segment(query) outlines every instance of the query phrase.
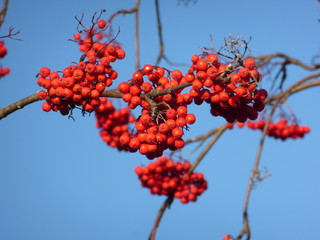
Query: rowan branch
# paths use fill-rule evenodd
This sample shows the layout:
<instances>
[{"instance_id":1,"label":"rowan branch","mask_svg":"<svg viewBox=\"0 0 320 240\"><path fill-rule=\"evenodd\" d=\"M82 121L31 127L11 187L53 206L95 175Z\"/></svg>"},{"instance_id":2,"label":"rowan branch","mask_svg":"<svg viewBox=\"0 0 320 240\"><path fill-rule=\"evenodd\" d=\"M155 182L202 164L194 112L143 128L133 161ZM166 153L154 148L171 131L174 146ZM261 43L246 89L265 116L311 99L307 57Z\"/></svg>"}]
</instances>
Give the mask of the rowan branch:
<instances>
[{"instance_id":1,"label":"rowan branch","mask_svg":"<svg viewBox=\"0 0 320 240\"><path fill-rule=\"evenodd\" d=\"M37 93L31 95L16 102L5 107L0 109L0 120L6 117L10 114L20 109L21 109L26 106L39 100L38 97Z\"/></svg>"},{"instance_id":2,"label":"rowan branch","mask_svg":"<svg viewBox=\"0 0 320 240\"><path fill-rule=\"evenodd\" d=\"M162 25L161 21L160 12L159 1L157 0L155 0L156 17L157 21L157 26L159 42L159 51L158 56L156 60L155 65L159 65L161 61L161 60L165 60L169 65L179 66L183 66L185 67L189 66L189 65L182 63L175 63L169 60L169 59L165 54L165 50L163 38Z\"/></svg>"},{"instance_id":3,"label":"rowan branch","mask_svg":"<svg viewBox=\"0 0 320 240\"><path fill-rule=\"evenodd\" d=\"M278 58L282 58L286 64L293 64L302 67L302 68L310 71L314 71L318 69L320 69L320 64L308 65L296 59L282 53L272 53L274 54L264 55L260 55L254 56L252 57L260 61L260 66L261 66L265 65L271 62L271 60ZM281 64L283 63L282 61ZM278 64L280 64L279 62Z\"/></svg>"},{"instance_id":4,"label":"rowan branch","mask_svg":"<svg viewBox=\"0 0 320 240\"><path fill-rule=\"evenodd\" d=\"M290 65L295 65L309 71L314 71L320 69L320 63L317 63L309 65L304 63L303 62L289 56L282 53L272 53L274 54L253 56L253 58L257 60L257 63L258 67L263 67L267 68L265 74L269 74L273 71L276 71L272 68L279 66L279 68L273 80L273 82L271 88L272 90L276 84L277 79L280 78L280 80L279 89L282 90L283 85L285 81L287 78L287 66ZM281 60L276 60L279 59Z\"/></svg>"},{"instance_id":5,"label":"rowan branch","mask_svg":"<svg viewBox=\"0 0 320 240\"><path fill-rule=\"evenodd\" d=\"M312 79L318 78L320 77L320 73L316 73L308 76L295 83L285 91L274 95L266 99L265 103L267 104L271 104L278 99L284 94L287 94L288 96L301 91L308 88L315 86L317 86L319 80L316 80L307 84L306 82Z\"/></svg>"},{"instance_id":6,"label":"rowan branch","mask_svg":"<svg viewBox=\"0 0 320 240\"><path fill-rule=\"evenodd\" d=\"M9 38L15 40L22 41L22 39L12 37L15 36L21 33L20 30L18 30L14 32L13 33L14 27L9 27L8 34L3 36L0 36L0 39L5 38Z\"/></svg>"},{"instance_id":7,"label":"rowan branch","mask_svg":"<svg viewBox=\"0 0 320 240\"><path fill-rule=\"evenodd\" d=\"M0 110L0 120L6 117L12 113L24 107L37 101L39 101L37 94L36 92L35 94L20 100L5 107L1 109ZM141 98L144 99L147 97L152 98L167 94L172 93L175 91L182 89L191 85L190 81L185 83L166 89L155 89L151 91L147 94L141 94ZM118 90L116 89L112 89L110 90L106 90L100 94L101 97L120 98L122 97L122 93Z\"/></svg>"},{"instance_id":8,"label":"rowan branch","mask_svg":"<svg viewBox=\"0 0 320 240\"><path fill-rule=\"evenodd\" d=\"M153 240L155 239L156 231L159 225L163 215L166 209L169 208L172 203L174 199L174 196L168 196L167 198L162 205L159 210L153 226L152 230L148 239L149 240Z\"/></svg>"},{"instance_id":9,"label":"rowan branch","mask_svg":"<svg viewBox=\"0 0 320 240\"><path fill-rule=\"evenodd\" d=\"M123 15L130 14L135 14L135 42L136 60L136 70L139 70L140 68L140 49L139 30L139 8L141 0L136 0L136 3L134 8L127 10L124 9L120 10L119 10L111 16L107 22L110 23L111 23L113 19L117 16L121 14ZM110 30L112 33L112 28L110 25Z\"/></svg>"},{"instance_id":10,"label":"rowan branch","mask_svg":"<svg viewBox=\"0 0 320 240\"><path fill-rule=\"evenodd\" d=\"M264 145L266 135L269 124L271 121L273 115L279 103L282 101L281 96L274 104L272 109L269 115L263 130L261 137L260 142L256 156L252 172L251 172L247 189L244 205L243 214L243 227L240 233L236 239L241 239L245 235L247 236L246 240L250 240L251 236L251 234L249 222L248 211L249 201L255 179L260 176L259 168L259 164L261 159L262 150ZM282 96L285 97L285 95Z\"/></svg>"},{"instance_id":11,"label":"rowan branch","mask_svg":"<svg viewBox=\"0 0 320 240\"><path fill-rule=\"evenodd\" d=\"M135 41L136 59L136 70L140 69L140 48L139 31L139 10L140 0L136 0L136 4L135 8L137 9L135 15Z\"/></svg>"},{"instance_id":12,"label":"rowan branch","mask_svg":"<svg viewBox=\"0 0 320 240\"><path fill-rule=\"evenodd\" d=\"M211 130L205 134L189 139L185 141L185 143L186 145L192 143L200 141L202 142L206 140L209 137L215 134L219 131L220 128L215 128Z\"/></svg>"},{"instance_id":13,"label":"rowan branch","mask_svg":"<svg viewBox=\"0 0 320 240\"><path fill-rule=\"evenodd\" d=\"M193 163L190 169L189 168L189 173L192 173L197 166L198 166L201 161L213 146L222 135L225 131L227 129L226 125L222 125L224 126L219 127L217 132L212 138L205 148L202 151L195 161Z\"/></svg>"},{"instance_id":14,"label":"rowan branch","mask_svg":"<svg viewBox=\"0 0 320 240\"><path fill-rule=\"evenodd\" d=\"M190 150L189 156L190 156L196 151L201 148L204 143L208 138L217 133L220 129L220 127L218 127L211 130L205 134L195 137L191 139L189 139L185 141L185 145L192 143L199 142L195 148L191 151Z\"/></svg>"},{"instance_id":15,"label":"rowan branch","mask_svg":"<svg viewBox=\"0 0 320 240\"><path fill-rule=\"evenodd\" d=\"M193 172L194 170L205 156L208 152L213 146L217 141L226 129L226 125L220 126L222 127L217 128L217 133L211 140L203 150L198 157L193 163L191 167L188 172L189 174ZM149 240L153 240L155 239L156 231L160 223L162 217L165 211L172 203L174 199L174 196L168 196L168 197L163 204L160 209L158 213L154 224L150 235L148 239Z\"/></svg>"},{"instance_id":16,"label":"rowan branch","mask_svg":"<svg viewBox=\"0 0 320 240\"><path fill-rule=\"evenodd\" d=\"M143 100L145 96L148 96L150 98L156 98L156 97L168 94L170 94L178 90L183 89L187 87L192 85L192 82L185 82L183 83L178 85L170 88L164 89L154 89L150 91L150 92L146 94L143 94L140 96Z\"/></svg>"},{"instance_id":17,"label":"rowan branch","mask_svg":"<svg viewBox=\"0 0 320 240\"><path fill-rule=\"evenodd\" d=\"M254 182L256 179L260 180L260 174L259 167L262 151L264 144L267 131L273 115L274 115L275 111L279 104L283 103L290 96L294 93L304 90L308 88L316 86L320 86L320 80L316 80L312 82L304 83L307 81L316 77L320 77L320 74L315 74L302 79L294 84L285 91L271 97L266 100L266 103L273 105L265 124L261 137L254 164L253 169L250 175L244 203L243 216L243 227L238 236L235 240L240 240L243 236L247 236L246 240L250 240L251 235L249 223L248 210L249 202L251 193L253 188ZM276 101L273 103L271 102Z\"/></svg>"}]
</instances>

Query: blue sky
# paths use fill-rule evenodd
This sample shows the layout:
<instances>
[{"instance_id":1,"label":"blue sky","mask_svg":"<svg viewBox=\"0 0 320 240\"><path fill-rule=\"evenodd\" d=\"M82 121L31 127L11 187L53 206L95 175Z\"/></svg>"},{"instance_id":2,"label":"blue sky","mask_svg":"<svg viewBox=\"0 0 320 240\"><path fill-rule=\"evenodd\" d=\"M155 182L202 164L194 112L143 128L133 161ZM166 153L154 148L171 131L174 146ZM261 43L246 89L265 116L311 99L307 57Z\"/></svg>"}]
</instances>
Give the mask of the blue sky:
<instances>
[{"instance_id":1,"label":"blue sky","mask_svg":"<svg viewBox=\"0 0 320 240\"><path fill-rule=\"evenodd\" d=\"M0 171L0 239L10 240L67 239L114 239L147 239L157 212L166 197L153 196L142 188L133 170L135 166L149 163L142 155L119 152L106 146L101 140L96 129L94 116L82 117L78 111L75 122L54 112L46 113L41 110L41 102L32 104L0 121L0 140L1 148ZM201 53L200 47L209 45L212 34L214 47L219 47L229 34L252 38L250 45L252 55L269 54L275 52L281 52L310 64L314 56L319 53L319 30L320 6L317 1L234 1L216 1L201 0L186 7L176 1L160 1L160 5L166 54L171 61L189 63L191 55ZM319 201L318 173L320 168L318 143L320 134L318 106L314 105L318 99L319 87L292 96L288 102L302 125L310 125L311 131L304 139L281 141L267 138L262 155L261 169L267 169L272 175L254 190L250 199L249 216L253 239L265 240L270 239L314 239L318 234L320 206ZM134 7L135 1L42 1L36 0L24 1L10 1L6 19L0 34L5 35L10 26L20 29L22 41L5 40L9 54L0 62L11 68L11 74L0 80L0 107L5 106L40 90L36 83L36 74L43 65L55 70L60 70L79 59L80 54L76 45L67 41L77 31L74 16L84 14L88 21L95 11L106 9L106 17L120 9L128 9ZM157 233L157 239L220 239L228 233L237 235L242 227L242 208L249 176L257 150L260 133L245 129L235 129L224 134L197 169L204 173L210 188L194 203L183 205L175 201L170 210L166 211ZM142 1L140 13L141 64L155 63L158 51L154 1ZM121 29L118 39L127 53L126 59L114 65L119 73L118 82L129 80L134 69L134 15L117 16L113 26ZM221 125L224 120L210 116L208 106L190 108L197 116L197 121L188 133L186 139ZM285 87L310 74L290 65ZM193 162L200 150L188 157L195 144L182 151L182 156ZM172 70L178 68L162 62L162 66ZM271 84L266 77L262 85L267 88Z\"/></svg>"}]
</instances>

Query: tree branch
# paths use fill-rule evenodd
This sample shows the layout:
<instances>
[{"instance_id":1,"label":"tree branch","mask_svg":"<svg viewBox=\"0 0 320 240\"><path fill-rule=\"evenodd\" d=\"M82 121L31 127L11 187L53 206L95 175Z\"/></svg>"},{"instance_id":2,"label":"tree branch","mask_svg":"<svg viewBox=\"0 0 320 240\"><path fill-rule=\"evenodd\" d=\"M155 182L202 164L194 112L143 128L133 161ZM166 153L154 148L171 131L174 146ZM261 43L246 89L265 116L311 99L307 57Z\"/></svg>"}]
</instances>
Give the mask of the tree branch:
<instances>
[{"instance_id":1,"label":"tree branch","mask_svg":"<svg viewBox=\"0 0 320 240\"><path fill-rule=\"evenodd\" d=\"M298 92L305 89L315 86L319 85L318 82L320 80L316 80L311 83L304 83L312 79L320 77L320 73L317 73L306 77L295 83L285 91L274 95L266 99L265 104L272 104L272 102L277 100L279 98L285 93L285 94L289 94L288 96Z\"/></svg>"},{"instance_id":2,"label":"tree branch","mask_svg":"<svg viewBox=\"0 0 320 240\"><path fill-rule=\"evenodd\" d=\"M224 126L219 127L217 132L212 138L205 148L203 150L198 157L193 163L190 169L189 168L189 173L192 173L197 166L198 166L201 161L205 156L208 152L222 135L225 131L227 129L226 125L222 125Z\"/></svg>"},{"instance_id":3,"label":"tree branch","mask_svg":"<svg viewBox=\"0 0 320 240\"><path fill-rule=\"evenodd\" d=\"M1 10L0 11L0 29L3 23L4 22L8 7L9 0L4 0L3 6Z\"/></svg>"},{"instance_id":4,"label":"tree branch","mask_svg":"<svg viewBox=\"0 0 320 240\"><path fill-rule=\"evenodd\" d=\"M9 105L4 108L0 109L0 120L4 118L10 114L30 104L39 100L38 97L37 93L36 93L32 95L22 99L14 103Z\"/></svg>"},{"instance_id":5,"label":"tree branch","mask_svg":"<svg viewBox=\"0 0 320 240\"><path fill-rule=\"evenodd\" d=\"M153 226L152 230L148 239L149 240L153 240L155 239L156 231L159 225L163 215L166 209L169 208L172 203L174 199L174 197L172 196L168 196L167 198L159 210Z\"/></svg>"},{"instance_id":6,"label":"tree branch","mask_svg":"<svg viewBox=\"0 0 320 240\"><path fill-rule=\"evenodd\" d=\"M140 49L139 32L139 10L140 0L136 0L136 4L135 9L136 9L135 18L135 41L136 59L136 70L139 70L140 68Z\"/></svg>"},{"instance_id":7,"label":"tree branch","mask_svg":"<svg viewBox=\"0 0 320 240\"><path fill-rule=\"evenodd\" d=\"M195 160L190 169L188 172L189 174L193 172L194 170L198 165L204 157L212 147L217 141L226 129L227 129L225 124L217 129L217 133L211 140L208 144L203 150L196 160ZM168 196L168 197L163 204L160 209L157 215L155 222L148 240L153 240L155 239L156 231L160 223L162 217L166 209L170 206L174 199L174 196Z\"/></svg>"},{"instance_id":8,"label":"tree branch","mask_svg":"<svg viewBox=\"0 0 320 240\"><path fill-rule=\"evenodd\" d=\"M296 59L282 53L272 53L274 54L265 55L261 55L253 56L253 58L254 58L261 61L261 64L264 65L268 63L273 59L278 58L283 58L287 64L293 64L301 67L307 70L312 71L319 69L320 69L320 64L315 64L312 66L310 66Z\"/></svg>"},{"instance_id":9,"label":"tree branch","mask_svg":"<svg viewBox=\"0 0 320 240\"><path fill-rule=\"evenodd\" d=\"M189 139L185 141L185 144L188 144L193 143L199 141L204 141L209 137L217 133L218 132L220 128L215 128L211 130L205 134Z\"/></svg>"},{"instance_id":10,"label":"tree branch","mask_svg":"<svg viewBox=\"0 0 320 240\"><path fill-rule=\"evenodd\" d=\"M247 236L246 240L250 240L251 235L249 223L248 212L249 201L254 182L256 178L260 176L259 167L262 151L264 144L267 131L272 118L278 105L286 100L290 96L294 93L306 89L310 87L319 86L320 84L320 80L312 81L314 82L304 83L308 80L314 78L316 74L307 77L301 80L294 84L285 91L274 96L266 100L266 103L272 104L272 100L276 100L266 121L261 137L254 164L253 169L250 175L248 184L244 203L243 216L243 227L238 236L235 240L240 240L243 236Z\"/></svg>"},{"instance_id":11,"label":"tree branch","mask_svg":"<svg viewBox=\"0 0 320 240\"><path fill-rule=\"evenodd\" d=\"M6 117L10 114L26 106L39 100L36 92L35 94L20 100L7 106L4 108L0 109L0 120ZM141 94L141 98L144 99L147 97L152 98L167 94L172 93L175 91L182 89L191 85L190 81L185 83L172 87L173 88L164 89L158 90L160 89L155 89L151 91L147 94ZM122 93L116 89L112 89L110 90L106 90L100 94L101 97L120 98L122 97Z\"/></svg>"},{"instance_id":12,"label":"tree branch","mask_svg":"<svg viewBox=\"0 0 320 240\"><path fill-rule=\"evenodd\" d=\"M159 41L159 52L155 65L159 65L159 64L161 60L164 56L164 48L162 32L162 26L160 16L159 1L157 0L155 0L156 15L157 19L157 25Z\"/></svg>"},{"instance_id":13,"label":"tree branch","mask_svg":"<svg viewBox=\"0 0 320 240\"><path fill-rule=\"evenodd\" d=\"M155 0L155 7L156 11L157 25L159 41L159 51L158 56L156 60L155 65L159 65L162 59L166 61L169 65L181 66L185 66L185 67L189 66L189 65L182 63L175 63L169 60L165 54L164 48L164 44L163 37L161 20L160 13L159 1L157 0Z\"/></svg>"}]
</instances>

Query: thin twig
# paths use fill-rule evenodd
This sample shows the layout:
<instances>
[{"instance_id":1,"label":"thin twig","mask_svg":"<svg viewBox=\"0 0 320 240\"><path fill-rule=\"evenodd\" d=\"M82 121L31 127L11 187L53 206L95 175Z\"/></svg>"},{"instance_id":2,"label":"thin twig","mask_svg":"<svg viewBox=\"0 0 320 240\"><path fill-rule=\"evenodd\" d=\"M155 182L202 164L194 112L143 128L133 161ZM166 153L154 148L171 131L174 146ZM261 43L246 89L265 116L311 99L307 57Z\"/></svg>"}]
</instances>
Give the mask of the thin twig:
<instances>
[{"instance_id":1,"label":"thin twig","mask_svg":"<svg viewBox=\"0 0 320 240\"><path fill-rule=\"evenodd\" d=\"M189 168L189 173L192 173L194 170L199 164L204 157L212 147L217 141L220 137L225 131L227 129L226 125L222 125L224 126L219 127L217 132L212 138L205 148L203 150L198 157L193 163L190 169Z\"/></svg>"},{"instance_id":2,"label":"thin twig","mask_svg":"<svg viewBox=\"0 0 320 240\"><path fill-rule=\"evenodd\" d=\"M135 41L136 59L136 68L137 70L140 69L140 58L139 35L139 15L138 17L140 2L142 0L136 0L136 2L135 7L128 10L124 9L119 10L115 13L108 19L107 23L110 24L109 31L109 35L112 35L113 29L111 23L115 17L121 14L123 15L130 14L135 14Z\"/></svg>"},{"instance_id":3,"label":"thin twig","mask_svg":"<svg viewBox=\"0 0 320 240\"><path fill-rule=\"evenodd\" d=\"M249 223L248 212L249 201L252 189L253 189L254 180L259 176L259 167L262 151L264 144L265 139L269 124L273 116L278 105L286 100L289 96L298 91L304 90L304 89L315 86L320 85L320 80L315 81L307 83L304 82L311 78L306 78L299 80L300 84L304 83L303 85L299 85L295 84L289 88L285 91L277 95L276 102L274 103L270 113L266 121L261 137L253 168L253 169L250 175L249 182L247 188L244 204L243 215L243 227L240 233L236 239L239 240L245 235L247 236L246 240L250 240L251 235Z\"/></svg>"},{"instance_id":4,"label":"thin twig","mask_svg":"<svg viewBox=\"0 0 320 240\"><path fill-rule=\"evenodd\" d=\"M135 10L136 8L135 17L135 41L136 59L136 70L139 70L140 68L140 49L139 32L139 10L140 0L136 0Z\"/></svg>"},{"instance_id":5,"label":"thin twig","mask_svg":"<svg viewBox=\"0 0 320 240\"><path fill-rule=\"evenodd\" d=\"M211 140L203 150L196 160L194 162L191 167L189 171L189 174L193 172L194 170L198 165L204 157L212 147L227 128L226 129L226 125L222 125L224 126L219 127L217 133ZM154 224L150 235L148 239L149 240L154 240L155 238L156 231L158 227L162 217L166 209L170 206L174 199L174 196L168 196L168 197L161 207L158 213Z\"/></svg>"},{"instance_id":6,"label":"thin twig","mask_svg":"<svg viewBox=\"0 0 320 240\"><path fill-rule=\"evenodd\" d=\"M185 141L185 145L192 143L194 143L200 141L200 143L190 152L189 156L191 156L196 150L200 148L209 137L215 134L219 131L220 128L215 128L211 130L205 134L189 139Z\"/></svg>"},{"instance_id":7,"label":"thin twig","mask_svg":"<svg viewBox=\"0 0 320 240\"><path fill-rule=\"evenodd\" d=\"M162 25L161 21L160 12L159 1L157 0L155 0L155 7L156 11L157 25L159 41L159 51L158 56L155 63L156 66L159 65L162 59L166 61L169 65L180 66L186 67L190 65L183 63L177 63L170 61L168 57L165 54L165 50L163 38Z\"/></svg>"},{"instance_id":8,"label":"thin twig","mask_svg":"<svg viewBox=\"0 0 320 240\"><path fill-rule=\"evenodd\" d=\"M164 56L164 46L163 42L162 27L160 15L159 2L158 0L155 0L155 5L157 21L157 25L159 41L159 52L155 65L159 65L159 64L161 60Z\"/></svg>"},{"instance_id":9,"label":"thin twig","mask_svg":"<svg viewBox=\"0 0 320 240\"><path fill-rule=\"evenodd\" d=\"M18 35L22 32L19 30L18 30L14 32L13 33L14 27L9 27L8 34L3 36L0 36L0 39L5 38L9 38L15 40L22 41L22 39L18 38L16 38L12 37Z\"/></svg>"},{"instance_id":10,"label":"thin twig","mask_svg":"<svg viewBox=\"0 0 320 240\"><path fill-rule=\"evenodd\" d=\"M308 88L314 85L317 85L317 83L315 80L313 84L309 85L310 84L305 85L304 83L310 80L315 78L319 78L320 77L320 73L316 73L308 76L302 79L294 84L289 88L285 91L286 93L290 95L294 93L298 92L304 89L304 88ZM277 94L276 94L272 96L267 99L266 99L265 103L268 104L272 104L272 102L278 99L284 92L282 92ZM301 89L302 85L304 87Z\"/></svg>"},{"instance_id":11,"label":"thin twig","mask_svg":"<svg viewBox=\"0 0 320 240\"><path fill-rule=\"evenodd\" d=\"M156 231L159 225L163 215L165 211L172 203L174 199L174 197L169 195L162 205L158 212L156 219L149 237L148 240L153 240L155 239Z\"/></svg>"},{"instance_id":12,"label":"thin twig","mask_svg":"<svg viewBox=\"0 0 320 240\"><path fill-rule=\"evenodd\" d=\"M0 120L6 117L10 114L30 104L39 100L36 92L35 94L20 100L5 107L1 109L0 110ZM159 90L160 89L155 89L151 91L147 94L141 94L141 98L144 99L147 97L152 98L171 93L180 89L182 89L191 85L190 81L182 84L175 86L171 88ZM116 89L112 89L110 90L106 90L100 95L101 97L120 98L122 97L122 93Z\"/></svg>"},{"instance_id":13,"label":"thin twig","mask_svg":"<svg viewBox=\"0 0 320 240\"><path fill-rule=\"evenodd\" d=\"M259 60L260 60L262 65L264 65L268 63L273 59L277 58L281 58L285 59L286 63L289 64L293 64L301 67L307 70L312 71L319 69L320 69L320 64L315 64L312 66L310 66L296 59L282 53L272 53L274 54L264 55L259 55L252 57Z\"/></svg>"}]
</instances>

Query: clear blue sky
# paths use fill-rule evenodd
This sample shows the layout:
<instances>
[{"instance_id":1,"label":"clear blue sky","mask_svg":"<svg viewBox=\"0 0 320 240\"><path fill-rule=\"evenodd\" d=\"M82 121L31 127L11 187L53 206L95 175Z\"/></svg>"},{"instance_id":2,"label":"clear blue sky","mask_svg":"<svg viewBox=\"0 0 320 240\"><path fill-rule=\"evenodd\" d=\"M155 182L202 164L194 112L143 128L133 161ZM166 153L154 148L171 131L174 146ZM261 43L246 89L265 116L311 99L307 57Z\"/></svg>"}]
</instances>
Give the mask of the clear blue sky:
<instances>
[{"instance_id":1,"label":"clear blue sky","mask_svg":"<svg viewBox=\"0 0 320 240\"><path fill-rule=\"evenodd\" d=\"M41 110L41 102L32 104L0 121L0 239L7 240L85 240L89 239L102 240L147 239L159 208L166 197L153 196L142 188L133 170L135 166L149 162L139 154L120 153L106 146L101 140L96 129L94 116L84 118L77 112L75 122L52 112L46 113ZM191 55L201 53L200 47L209 45L209 39L212 34L214 47L219 47L229 34L252 37L250 48L253 55L282 52L310 64L314 56L319 53L319 31L320 5L316 0L306 1L247 1L217 1L201 0L186 7L175 1L160 1L166 55L173 61L189 63ZM267 139L262 156L261 169L267 168L272 176L253 190L249 208L249 218L253 239L265 240L274 239L314 239L319 235L320 193L319 184L319 109L316 105L319 95L319 87L293 96L288 102L302 124L310 126L312 132L302 140L289 140L285 142ZM0 62L12 69L10 75L0 80L0 107L4 106L41 90L36 84L36 74L43 65L55 70L60 70L79 59L80 54L75 44L67 41L76 31L75 15L85 14L87 21L96 10L107 9L106 17L120 9L131 9L136 1L84 1L80 0L60 1L19 0L10 2L7 16L0 35L5 35L10 26L20 29L22 41L6 40L8 55ZM245 129L236 129L226 133L198 167L209 182L209 189L194 203L183 205L178 201L174 202L171 209L166 211L157 233L157 240L183 239L203 239L218 240L228 233L237 235L242 227L242 208L249 176L257 150L260 133ZM142 64L155 62L158 50L154 1L142 1L140 17L141 57ZM134 68L134 15L118 16L113 25L122 29L118 39L127 53L127 58L115 66L120 74L117 82L129 80ZM193 125L186 138L195 136L222 124L222 119L211 117L208 106L191 109L198 117L197 123ZM290 66L286 87L310 73ZM194 146L183 151L182 155L187 159ZM198 151L189 158L192 162L197 155ZM162 64L172 70L177 67ZM264 86L269 87L270 83L265 79Z\"/></svg>"}]
</instances>

